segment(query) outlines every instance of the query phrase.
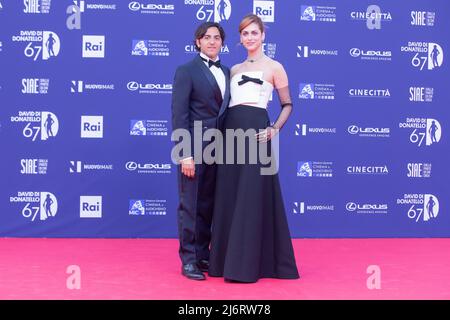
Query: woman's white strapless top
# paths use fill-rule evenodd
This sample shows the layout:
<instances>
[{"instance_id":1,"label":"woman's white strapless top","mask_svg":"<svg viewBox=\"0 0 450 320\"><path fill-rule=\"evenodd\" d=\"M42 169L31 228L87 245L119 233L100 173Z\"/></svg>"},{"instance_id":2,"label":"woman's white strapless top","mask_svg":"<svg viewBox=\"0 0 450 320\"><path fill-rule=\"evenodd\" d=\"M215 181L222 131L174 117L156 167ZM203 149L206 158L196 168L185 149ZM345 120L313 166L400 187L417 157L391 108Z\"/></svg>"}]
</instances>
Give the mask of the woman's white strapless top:
<instances>
[{"instance_id":1,"label":"woman's white strapless top","mask_svg":"<svg viewBox=\"0 0 450 320\"><path fill-rule=\"evenodd\" d=\"M231 98L229 108L237 105L247 105L261 108L266 109L270 98L272 95L273 89L273 85L269 82L262 79L263 73L262 71L249 71L235 74L232 78L230 82ZM259 84L251 81L249 81L241 85L237 84L242 80L243 75L253 78L257 78L263 81L263 84Z\"/></svg>"}]
</instances>

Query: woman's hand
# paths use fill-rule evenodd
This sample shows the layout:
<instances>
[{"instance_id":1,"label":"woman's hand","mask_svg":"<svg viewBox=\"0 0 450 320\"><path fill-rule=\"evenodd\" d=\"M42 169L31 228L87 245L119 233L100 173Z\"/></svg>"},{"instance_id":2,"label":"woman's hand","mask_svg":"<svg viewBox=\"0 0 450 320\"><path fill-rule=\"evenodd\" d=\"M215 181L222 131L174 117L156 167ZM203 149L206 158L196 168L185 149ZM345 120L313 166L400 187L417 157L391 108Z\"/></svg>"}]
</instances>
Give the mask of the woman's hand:
<instances>
[{"instance_id":1,"label":"woman's hand","mask_svg":"<svg viewBox=\"0 0 450 320\"><path fill-rule=\"evenodd\" d=\"M265 143L272 139L279 131L279 129L271 126L269 126L264 130L254 136L256 137L258 142L263 143Z\"/></svg>"}]
</instances>

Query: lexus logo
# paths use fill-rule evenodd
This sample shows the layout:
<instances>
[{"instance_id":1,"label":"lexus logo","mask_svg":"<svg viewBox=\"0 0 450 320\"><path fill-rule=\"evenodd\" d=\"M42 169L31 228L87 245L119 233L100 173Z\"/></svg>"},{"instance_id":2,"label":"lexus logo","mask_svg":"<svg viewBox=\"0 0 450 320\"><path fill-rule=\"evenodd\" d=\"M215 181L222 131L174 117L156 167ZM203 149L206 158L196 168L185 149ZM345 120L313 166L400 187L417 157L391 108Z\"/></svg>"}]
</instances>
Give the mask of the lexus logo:
<instances>
[{"instance_id":1,"label":"lexus logo","mask_svg":"<svg viewBox=\"0 0 450 320\"><path fill-rule=\"evenodd\" d=\"M138 11L140 8L140 3L135 1L131 2L129 4L129 9L133 11Z\"/></svg>"},{"instance_id":2,"label":"lexus logo","mask_svg":"<svg viewBox=\"0 0 450 320\"><path fill-rule=\"evenodd\" d=\"M351 202L350 202L346 204L346 209L349 211L355 211L357 207L357 205L355 203Z\"/></svg>"},{"instance_id":3,"label":"lexus logo","mask_svg":"<svg viewBox=\"0 0 450 320\"><path fill-rule=\"evenodd\" d=\"M126 165L126 169L130 171L132 171L136 170L138 166L136 162L135 162L129 161L131 162L127 162Z\"/></svg>"},{"instance_id":4,"label":"lexus logo","mask_svg":"<svg viewBox=\"0 0 450 320\"><path fill-rule=\"evenodd\" d=\"M354 57L359 57L361 54L361 50L357 48L352 48L351 50L350 48L350 52L349 50L351 56Z\"/></svg>"},{"instance_id":5,"label":"lexus logo","mask_svg":"<svg viewBox=\"0 0 450 320\"><path fill-rule=\"evenodd\" d=\"M139 88L139 84L136 82L132 81L127 84L127 88L131 91L134 91L138 89Z\"/></svg>"},{"instance_id":6,"label":"lexus logo","mask_svg":"<svg viewBox=\"0 0 450 320\"><path fill-rule=\"evenodd\" d=\"M356 134L360 131L359 130L358 126L354 125L352 125L348 127L348 132L351 134Z\"/></svg>"}]
</instances>

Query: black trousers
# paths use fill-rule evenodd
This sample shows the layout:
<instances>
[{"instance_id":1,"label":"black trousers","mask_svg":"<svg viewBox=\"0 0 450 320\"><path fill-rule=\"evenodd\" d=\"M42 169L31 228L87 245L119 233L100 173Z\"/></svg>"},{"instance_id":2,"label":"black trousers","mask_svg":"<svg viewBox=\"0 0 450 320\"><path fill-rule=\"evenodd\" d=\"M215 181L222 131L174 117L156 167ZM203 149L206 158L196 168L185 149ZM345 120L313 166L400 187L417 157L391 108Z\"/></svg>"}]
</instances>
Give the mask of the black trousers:
<instances>
[{"instance_id":1,"label":"black trousers","mask_svg":"<svg viewBox=\"0 0 450 320\"><path fill-rule=\"evenodd\" d=\"M179 166L178 171L179 203L177 212L179 236L180 247L179 248L179 254L183 264L188 264L195 263L200 260L209 260L209 248L211 237L211 227L212 215L214 207L214 200L216 180L216 164L209 165L203 163L195 165L195 178L189 178L181 173L181 166Z\"/></svg>"}]
</instances>

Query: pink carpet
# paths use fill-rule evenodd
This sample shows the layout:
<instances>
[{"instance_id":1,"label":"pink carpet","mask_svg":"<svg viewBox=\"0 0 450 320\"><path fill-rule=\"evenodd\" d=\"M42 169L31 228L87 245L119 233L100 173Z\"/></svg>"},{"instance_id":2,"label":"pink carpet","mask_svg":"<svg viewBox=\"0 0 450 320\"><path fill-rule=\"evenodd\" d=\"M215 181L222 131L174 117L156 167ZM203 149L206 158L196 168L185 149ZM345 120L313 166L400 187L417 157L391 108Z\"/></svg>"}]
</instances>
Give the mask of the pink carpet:
<instances>
[{"instance_id":1,"label":"pink carpet","mask_svg":"<svg viewBox=\"0 0 450 320\"><path fill-rule=\"evenodd\" d=\"M168 300L201 299L272 300L287 299L291 300L310 299L450 299L450 239L298 239L293 241L301 279L291 280L263 279L254 284L225 283L222 278L209 278L205 281L199 282L186 279L180 273L180 262L177 254L178 242L173 239L20 239L2 238L0 242L0 299L147 299ZM378 266L380 271L380 289L368 289L367 279L374 276L366 271L369 266ZM81 289L68 289L67 278L73 279L77 275ZM66 272L71 265L79 266L79 274L72 275Z\"/></svg>"}]
</instances>

